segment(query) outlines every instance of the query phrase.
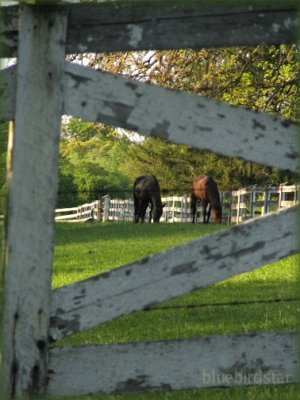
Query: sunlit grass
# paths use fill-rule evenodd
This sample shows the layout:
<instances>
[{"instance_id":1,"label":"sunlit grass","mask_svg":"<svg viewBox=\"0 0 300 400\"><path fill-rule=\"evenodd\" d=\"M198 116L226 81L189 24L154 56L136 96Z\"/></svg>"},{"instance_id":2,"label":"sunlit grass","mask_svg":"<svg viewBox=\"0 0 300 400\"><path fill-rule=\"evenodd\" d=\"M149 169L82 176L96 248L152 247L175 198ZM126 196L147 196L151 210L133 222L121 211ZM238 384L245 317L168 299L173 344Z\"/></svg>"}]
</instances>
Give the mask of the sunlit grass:
<instances>
[{"instance_id":1,"label":"sunlit grass","mask_svg":"<svg viewBox=\"0 0 300 400\"><path fill-rule=\"evenodd\" d=\"M98 224L90 225L82 223L76 224L57 224L57 228L53 282L53 287L58 287L75 281L82 280L93 275L104 272L166 249L185 243L198 237L212 233L221 228L211 225L203 226L188 224L179 224L175 225L169 224L147 224L115 223Z\"/></svg>"}]
</instances>

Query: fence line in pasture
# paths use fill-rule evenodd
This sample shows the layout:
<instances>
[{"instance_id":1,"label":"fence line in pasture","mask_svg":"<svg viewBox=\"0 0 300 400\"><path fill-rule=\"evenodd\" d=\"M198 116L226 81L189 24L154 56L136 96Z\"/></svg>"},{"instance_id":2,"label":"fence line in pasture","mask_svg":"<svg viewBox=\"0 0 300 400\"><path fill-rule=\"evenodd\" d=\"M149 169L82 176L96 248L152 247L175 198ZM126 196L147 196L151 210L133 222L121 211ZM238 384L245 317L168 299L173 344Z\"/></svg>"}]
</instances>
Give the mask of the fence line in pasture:
<instances>
[{"instance_id":1,"label":"fence line in pasture","mask_svg":"<svg viewBox=\"0 0 300 400\"><path fill-rule=\"evenodd\" d=\"M229 221L232 223L239 223L256 217L257 216L262 216L276 210L292 206L299 202L299 185L281 185L278 187L271 187L263 188L255 187L245 188L229 192L223 193L223 198L229 198L229 202L230 206L228 207L229 217Z\"/></svg>"},{"instance_id":2,"label":"fence line in pasture","mask_svg":"<svg viewBox=\"0 0 300 400\"><path fill-rule=\"evenodd\" d=\"M77 221L79 222L96 220L100 222L101 220L101 201L97 199L95 202L83 204L76 207L55 209L55 215L56 213L55 220L57 221L69 221L73 222Z\"/></svg>"},{"instance_id":3,"label":"fence line in pasture","mask_svg":"<svg viewBox=\"0 0 300 400\"><path fill-rule=\"evenodd\" d=\"M223 207L223 223L238 223L264 215L282 208L290 207L299 201L299 186L295 185L281 185L278 187L271 187L263 188L255 187L243 188L238 190L221 192L221 199ZM132 199L113 199L109 195L105 195L99 200L76 207L56 209L56 221L100 221L132 221L134 213L134 204ZM184 223L191 222L190 205L190 196L185 194L183 195L175 195L162 197L162 202L166 204L163 210L163 214L161 218L161 222L172 223ZM197 218L198 222L202 222L202 208L199 202L197 210Z\"/></svg>"}]
</instances>

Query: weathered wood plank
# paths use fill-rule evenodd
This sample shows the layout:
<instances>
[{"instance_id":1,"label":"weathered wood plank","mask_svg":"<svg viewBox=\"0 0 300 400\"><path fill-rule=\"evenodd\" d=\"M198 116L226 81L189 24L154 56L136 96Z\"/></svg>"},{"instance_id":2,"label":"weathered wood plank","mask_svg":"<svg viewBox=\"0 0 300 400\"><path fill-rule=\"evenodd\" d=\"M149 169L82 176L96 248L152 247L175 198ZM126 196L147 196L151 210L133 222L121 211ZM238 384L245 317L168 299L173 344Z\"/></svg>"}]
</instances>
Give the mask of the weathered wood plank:
<instances>
[{"instance_id":1,"label":"weathered wood plank","mask_svg":"<svg viewBox=\"0 0 300 400\"><path fill-rule=\"evenodd\" d=\"M175 142L185 143L198 148L206 149L234 156L284 169L297 170L297 125L278 117L249 111L194 95L180 93L159 87L141 83L130 79L96 71L67 63L65 69L64 112L87 120L98 121L138 131L143 134L159 136ZM15 100L14 91L14 80L16 71L14 67L4 72L3 82L6 92L2 119L6 120L12 117L12 108Z\"/></svg>"},{"instance_id":2,"label":"weathered wood plank","mask_svg":"<svg viewBox=\"0 0 300 400\"><path fill-rule=\"evenodd\" d=\"M115 318L135 311L144 309L161 302L223 280L240 273L252 270L263 265L291 255L298 251L295 236L296 227L295 222L297 217L298 207L293 207L235 227L221 231L215 234L149 257L123 267L53 291L50 333L52 341L111 320Z\"/></svg>"},{"instance_id":3,"label":"weathered wood plank","mask_svg":"<svg viewBox=\"0 0 300 400\"><path fill-rule=\"evenodd\" d=\"M103 346L87 346L79 348L70 348L54 349L50 351L50 366L49 381L47 392L53 395L80 395L122 392L165 390L173 390L209 387L220 387L293 383L297 380L296 364L297 360L296 337L292 334L284 334L271 333L230 336L213 336L190 340L125 344L118 344Z\"/></svg>"},{"instance_id":4,"label":"weathered wood plank","mask_svg":"<svg viewBox=\"0 0 300 400\"><path fill-rule=\"evenodd\" d=\"M8 398L42 392L46 382L49 317L49 307L51 291L51 279L54 239L54 211L56 202L60 125L62 110L62 82L65 56L64 43L66 28L66 15L53 9L45 11L24 5L21 9L21 25L18 62L15 123L11 168L9 200L7 214L7 230L5 248L5 298L3 346L3 381L0 385Z\"/></svg>"},{"instance_id":5,"label":"weathered wood plank","mask_svg":"<svg viewBox=\"0 0 300 400\"><path fill-rule=\"evenodd\" d=\"M0 108L0 122L4 122L6 121L13 120L14 118L16 102L16 66L13 66L0 71L0 95L1 99Z\"/></svg>"},{"instance_id":6,"label":"weathered wood plank","mask_svg":"<svg viewBox=\"0 0 300 400\"><path fill-rule=\"evenodd\" d=\"M267 7L253 5L249 7L245 6L224 7L215 5L193 4L172 4L140 4L135 1L132 5L112 4L108 2L97 4L73 4L65 6L69 13L69 20L67 38L67 52L70 53L165 49L214 47L245 46L251 46L263 43L268 44L290 43L295 41L296 17L295 5L271 5ZM5 25L3 31L3 38L0 46L3 56L8 57L15 56L18 36L17 7L6 7L4 14Z\"/></svg>"},{"instance_id":7,"label":"weathered wood plank","mask_svg":"<svg viewBox=\"0 0 300 400\"><path fill-rule=\"evenodd\" d=\"M293 7L283 7L275 9L264 7L223 7L211 5L196 4L190 5L177 3L175 5L165 4L140 5L136 3L131 7L119 5L106 4L105 7L93 6L94 10L87 5L80 7L74 5L70 7L70 24L72 28L68 32L67 51L71 53L82 52L108 52L115 51L190 48L217 47L224 47L245 45L249 46L264 43L270 44L289 43L295 41L296 14Z\"/></svg>"},{"instance_id":8,"label":"weathered wood plank","mask_svg":"<svg viewBox=\"0 0 300 400\"><path fill-rule=\"evenodd\" d=\"M258 113L199 96L167 89L120 76L105 73L73 64L67 63L65 71L64 104L64 113L90 121L98 121L136 131L145 135L160 137L172 142L187 144L196 148L209 150L226 155L238 157L252 161L279 168L296 171L298 154L297 144L298 126L290 121L283 120L277 116Z\"/></svg>"},{"instance_id":9,"label":"weathered wood plank","mask_svg":"<svg viewBox=\"0 0 300 400\"><path fill-rule=\"evenodd\" d=\"M15 57L18 55L18 48L19 26L19 7L15 5L11 6L1 7L0 13L1 13L0 39L0 57L6 58Z\"/></svg>"}]
</instances>

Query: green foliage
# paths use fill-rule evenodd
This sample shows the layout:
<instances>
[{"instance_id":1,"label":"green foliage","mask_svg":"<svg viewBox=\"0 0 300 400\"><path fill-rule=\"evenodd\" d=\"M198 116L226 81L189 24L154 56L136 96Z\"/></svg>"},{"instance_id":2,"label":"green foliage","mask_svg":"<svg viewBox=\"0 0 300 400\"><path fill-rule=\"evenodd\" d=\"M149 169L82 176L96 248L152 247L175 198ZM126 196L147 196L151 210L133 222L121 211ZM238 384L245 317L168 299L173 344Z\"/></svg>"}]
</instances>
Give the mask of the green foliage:
<instances>
[{"instance_id":1,"label":"green foliage","mask_svg":"<svg viewBox=\"0 0 300 400\"><path fill-rule=\"evenodd\" d=\"M127 160L127 149L131 143L126 138L119 138L115 130L101 124L94 124L80 121L72 118L63 131L63 138L61 142L60 155L59 198L58 206L69 206L94 200L102 195L109 193L114 193L123 190L129 190L129 178L124 172L124 165ZM118 196L124 196L124 193L118 193Z\"/></svg>"},{"instance_id":2,"label":"green foliage","mask_svg":"<svg viewBox=\"0 0 300 400\"><path fill-rule=\"evenodd\" d=\"M89 65L112 72L124 74L140 80L155 83L170 88L198 94L204 96L242 106L253 111L262 111L279 114L285 118L296 119L297 110L299 106L299 99L297 95L297 84L299 65L298 50L295 45L266 46L260 45L256 47L242 47L211 49L205 49L198 51L189 49L181 50L131 53L117 53L105 57L101 54L92 56ZM122 62L114 63L116 59Z\"/></svg>"},{"instance_id":3,"label":"green foliage","mask_svg":"<svg viewBox=\"0 0 300 400\"><path fill-rule=\"evenodd\" d=\"M230 157L220 156L211 152L196 150L187 146L171 144L156 138L147 138L144 142L138 145L132 145L129 149L130 158L127 165L128 170L136 176L144 174L153 174L159 177L162 189L169 193L184 193L190 191L192 179L199 175L212 175L216 179L220 190L227 190L256 184L259 186L272 185L276 186L283 182L293 181L293 176L289 173Z\"/></svg>"}]
</instances>

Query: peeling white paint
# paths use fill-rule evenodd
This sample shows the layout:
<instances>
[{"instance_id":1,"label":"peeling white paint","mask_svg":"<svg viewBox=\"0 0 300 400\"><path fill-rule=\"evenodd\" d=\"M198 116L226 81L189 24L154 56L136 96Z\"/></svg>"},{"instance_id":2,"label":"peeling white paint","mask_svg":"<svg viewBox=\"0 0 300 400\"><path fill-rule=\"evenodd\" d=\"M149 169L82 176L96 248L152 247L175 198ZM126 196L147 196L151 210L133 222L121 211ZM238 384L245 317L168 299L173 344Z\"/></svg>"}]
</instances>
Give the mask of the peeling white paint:
<instances>
[{"instance_id":1,"label":"peeling white paint","mask_svg":"<svg viewBox=\"0 0 300 400\"><path fill-rule=\"evenodd\" d=\"M130 343L95 346L84 346L77 348L65 347L50 350L49 381L46 394L65 396L75 396L91 394L134 391L173 390L194 388L249 385L262 385L268 383L294 383L297 379L297 340L296 335L285 333L262 333L231 336L220 336L202 337L198 339L161 341L142 343Z\"/></svg>"},{"instance_id":2,"label":"peeling white paint","mask_svg":"<svg viewBox=\"0 0 300 400\"><path fill-rule=\"evenodd\" d=\"M280 25L277 23L273 23L272 26L272 30L274 33L278 33L280 29Z\"/></svg>"},{"instance_id":3,"label":"peeling white paint","mask_svg":"<svg viewBox=\"0 0 300 400\"><path fill-rule=\"evenodd\" d=\"M139 26L132 24L128 24L127 27L129 35L129 45L133 47L137 46L141 41L143 37L143 28L142 28Z\"/></svg>"},{"instance_id":4,"label":"peeling white paint","mask_svg":"<svg viewBox=\"0 0 300 400\"><path fill-rule=\"evenodd\" d=\"M74 64L68 64L66 68L64 99L64 113L92 121L98 121L138 132L147 135L155 135L164 137L173 142L182 143L199 148L203 148L231 156L243 157L249 160L282 169L297 170L297 151L296 146L298 130L296 124L285 122L263 113L256 113L237 107L231 107L224 103L202 98L197 95L182 93L139 82L122 77L87 69ZM72 76L77 78L81 83L79 88L67 83L72 80ZM119 104L124 104L125 108L117 117L111 109L120 110ZM89 107L85 107L84 112L79 104L86 99L89 101ZM221 113L227 116L226 120L222 120L217 116ZM276 146L276 141L283 141L281 146ZM253 147L250 137L258 146ZM183 136L182 127L187 128ZM106 107L108 99L110 107ZM203 126L210 129L202 130ZM165 129L168 122L169 128Z\"/></svg>"},{"instance_id":5,"label":"peeling white paint","mask_svg":"<svg viewBox=\"0 0 300 400\"><path fill-rule=\"evenodd\" d=\"M88 48L88 47L80 43L79 42L78 47L79 51L83 53L86 52L87 52Z\"/></svg>"},{"instance_id":6,"label":"peeling white paint","mask_svg":"<svg viewBox=\"0 0 300 400\"><path fill-rule=\"evenodd\" d=\"M291 18L286 18L288 19L284 20L284 26L286 29L290 29L293 25Z\"/></svg>"}]
</instances>

